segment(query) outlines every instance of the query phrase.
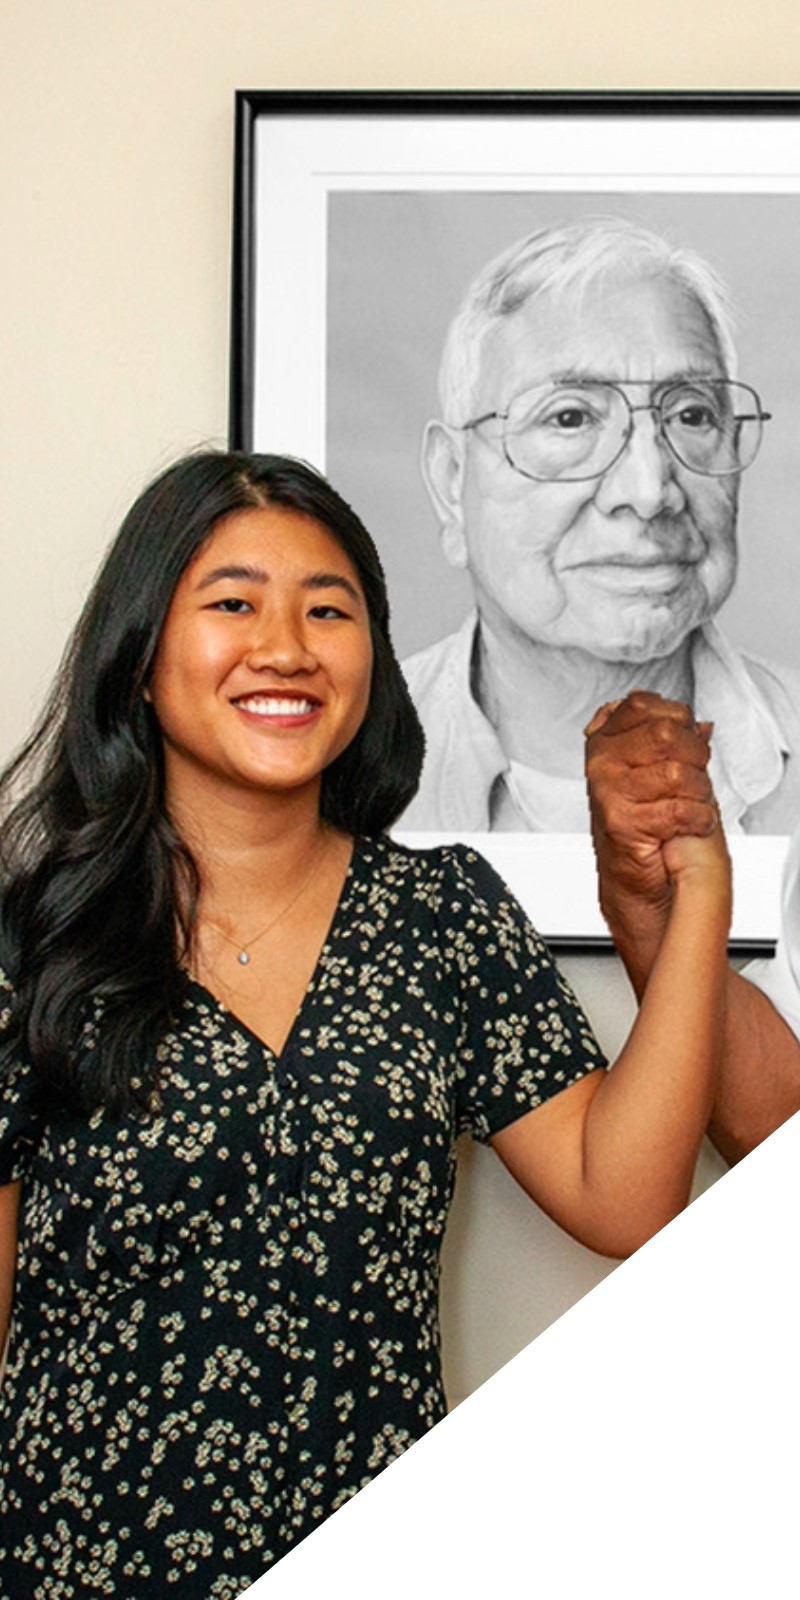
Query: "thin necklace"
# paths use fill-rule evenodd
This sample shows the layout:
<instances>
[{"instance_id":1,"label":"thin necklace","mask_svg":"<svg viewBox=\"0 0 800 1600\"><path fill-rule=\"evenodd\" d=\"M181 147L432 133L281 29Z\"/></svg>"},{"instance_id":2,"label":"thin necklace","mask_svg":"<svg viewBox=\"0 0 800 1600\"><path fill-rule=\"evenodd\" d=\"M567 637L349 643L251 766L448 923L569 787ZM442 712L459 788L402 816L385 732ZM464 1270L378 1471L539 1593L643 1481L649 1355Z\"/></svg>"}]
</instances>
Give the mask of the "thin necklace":
<instances>
[{"instance_id":1,"label":"thin necklace","mask_svg":"<svg viewBox=\"0 0 800 1600\"><path fill-rule=\"evenodd\" d=\"M237 960L243 966L248 966L251 961L251 950L297 903L308 886L327 843L324 833L319 846L313 856L311 866L296 891L278 913L272 916L268 922L255 936L244 943L231 937L217 924L208 918L204 918L206 925L215 931L238 951Z\"/></svg>"}]
</instances>

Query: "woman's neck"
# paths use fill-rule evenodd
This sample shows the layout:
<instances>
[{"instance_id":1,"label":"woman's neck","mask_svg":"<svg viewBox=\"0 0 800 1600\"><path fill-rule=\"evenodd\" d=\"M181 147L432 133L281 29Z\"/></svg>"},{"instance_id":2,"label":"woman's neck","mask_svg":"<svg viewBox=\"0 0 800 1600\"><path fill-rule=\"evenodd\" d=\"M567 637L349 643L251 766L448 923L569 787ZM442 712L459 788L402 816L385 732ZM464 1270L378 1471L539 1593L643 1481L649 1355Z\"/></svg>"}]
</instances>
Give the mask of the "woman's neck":
<instances>
[{"instance_id":1,"label":"woman's neck","mask_svg":"<svg viewBox=\"0 0 800 1600\"><path fill-rule=\"evenodd\" d=\"M206 790L202 793L167 794L167 808L174 824L192 854L201 879L200 913L217 921L237 920L254 903L268 907L287 895L315 857L323 858L337 832L322 821L319 810L319 793L266 794L256 790Z\"/></svg>"}]
</instances>

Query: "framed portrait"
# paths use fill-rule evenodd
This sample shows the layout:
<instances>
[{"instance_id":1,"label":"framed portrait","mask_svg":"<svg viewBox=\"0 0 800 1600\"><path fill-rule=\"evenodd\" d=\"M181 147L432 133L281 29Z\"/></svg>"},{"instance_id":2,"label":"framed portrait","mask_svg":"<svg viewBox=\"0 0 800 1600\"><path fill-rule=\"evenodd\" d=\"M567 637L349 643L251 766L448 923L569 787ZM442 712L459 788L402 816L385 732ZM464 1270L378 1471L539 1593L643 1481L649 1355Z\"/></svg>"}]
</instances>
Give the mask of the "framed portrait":
<instances>
[{"instance_id":1,"label":"framed portrait","mask_svg":"<svg viewBox=\"0 0 800 1600\"><path fill-rule=\"evenodd\" d=\"M560 949L607 948L580 777L557 746L570 717L542 732L532 755L527 719L553 698L546 662L583 659L586 705L608 698L608 661L641 661L647 687L695 701L697 716L711 720L735 876L733 947L744 954L775 949L782 864L800 804L800 540L795 529L800 486L800 250L800 97L789 94L560 94L516 92L253 92L237 94L230 427L231 446L298 455L323 471L364 520L378 546L389 586L394 643L420 701L432 764L448 717L451 744L432 803L398 823L397 834L419 844L464 837L495 862L542 932ZM591 554L602 596L568 632L548 634L546 595L558 525L573 530L595 514L602 481L606 530L626 528L631 545ZM469 290L527 252L535 261L557 241L551 276L504 306L510 375L487 353L493 335L464 316L449 379L439 374L447 333ZM491 498L477 470L450 534L430 450L443 425L493 456L510 484ZM496 712L481 666L493 605L522 647L514 663L517 720ZM653 247L638 277L661 284L644 371L632 371L634 311L621 297L621 263ZM648 447L657 453L669 492L657 512L607 500L611 476ZM560 450L573 451L567 475L542 454L529 401L558 381ZM461 756L484 738L501 750L480 807L458 811L473 783ZM611 456L575 466L576 435L600 427L597 396L617 429ZM480 384L483 360L494 372L478 414L445 417L447 381ZM635 643L613 644L638 606L650 607L659 588L658 625L649 617ZM664 306L682 344L674 357L661 325ZM478 354L466 378L458 365L473 334ZM717 453L699 456L698 436L712 429ZM574 604L566 587L559 600L567 619ZM618 595L608 573L626 567ZM530 675L519 665L530 645Z\"/></svg>"}]
</instances>

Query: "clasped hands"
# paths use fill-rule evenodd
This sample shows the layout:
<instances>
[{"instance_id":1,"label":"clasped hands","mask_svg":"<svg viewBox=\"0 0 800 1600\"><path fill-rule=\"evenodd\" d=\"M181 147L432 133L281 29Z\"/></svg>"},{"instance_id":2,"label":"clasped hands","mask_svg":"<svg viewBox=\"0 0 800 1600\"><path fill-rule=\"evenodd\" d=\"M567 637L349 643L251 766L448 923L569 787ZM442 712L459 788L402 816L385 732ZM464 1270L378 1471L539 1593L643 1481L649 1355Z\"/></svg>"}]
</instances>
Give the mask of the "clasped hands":
<instances>
[{"instance_id":1,"label":"clasped hands","mask_svg":"<svg viewBox=\"0 0 800 1600\"><path fill-rule=\"evenodd\" d=\"M632 976L646 977L662 936L677 887L687 882L721 910L730 899L730 862L708 769L713 724L695 721L690 707L646 691L635 691L622 700L601 706L586 729L586 772L598 872L601 909Z\"/></svg>"}]
</instances>

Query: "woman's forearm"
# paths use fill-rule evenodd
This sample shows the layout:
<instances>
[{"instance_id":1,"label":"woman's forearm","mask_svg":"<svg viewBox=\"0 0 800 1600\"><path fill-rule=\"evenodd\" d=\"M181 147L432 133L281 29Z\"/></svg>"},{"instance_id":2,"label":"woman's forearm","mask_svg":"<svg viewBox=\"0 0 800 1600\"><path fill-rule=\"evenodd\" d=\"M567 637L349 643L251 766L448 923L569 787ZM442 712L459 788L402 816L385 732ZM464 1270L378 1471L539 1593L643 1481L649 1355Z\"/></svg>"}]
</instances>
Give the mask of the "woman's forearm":
<instances>
[{"instance_id":1,"label":"woman's forearm","mask_svg":"<svg viewBox=\"0 0 800 1600\"><path fill-rule=\"evenodd\" d=\"M630 1254L681 1211L689 1197L697 1156L714 1099L717 1072L724 1040L730 898L729 866L720 835L714 846L697 841L685 849L712 849L711 858L698 858L700 870L676 880L667 926L629 1038L610 1073L593 1072L495 1136L497 1153L529 1194L563 1227L590 1248L615 1257Z\"/></svg>"},{"instance_id":2,"label":"woman's forearm","mask_svg":"<svg viewBox=\"0 0 800 1600\"><path fill-rule=\"evenodd\" d=\"M718 1063L716 1091L706 1132L724 1159L733 1165L800 1110L800 1041L769 1000L759 989L728 967L726 987L725 1036ZM665 908L631 897L630 904L615 906L609 920L610 930L638 1000L642 1000L661 945L669 916Z\"/></svg>"},{"instance_id":3,"label":"woman's forearm","mask_svg":"<svg viewBox=\"0 0 800 1600\"><path fill-rule=\"evenodd\" d=\"M643 993L640 1009L629 1038L614 1067L588 1107L584 1128L584 1180L597 1239L607 1236L610 1244L596 1243L594 1248L612 1248L612 1253L628 1253L679 1212L688 1200L698 1152L712 1110L725 1040L727 985L727 946L731 896L721 877L718 884L677 882L668 923Z\"/></svg>"}]
</instances>

